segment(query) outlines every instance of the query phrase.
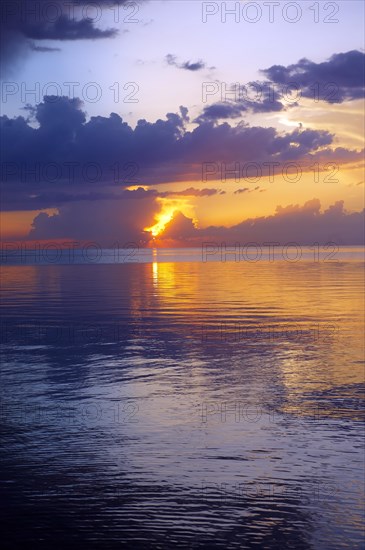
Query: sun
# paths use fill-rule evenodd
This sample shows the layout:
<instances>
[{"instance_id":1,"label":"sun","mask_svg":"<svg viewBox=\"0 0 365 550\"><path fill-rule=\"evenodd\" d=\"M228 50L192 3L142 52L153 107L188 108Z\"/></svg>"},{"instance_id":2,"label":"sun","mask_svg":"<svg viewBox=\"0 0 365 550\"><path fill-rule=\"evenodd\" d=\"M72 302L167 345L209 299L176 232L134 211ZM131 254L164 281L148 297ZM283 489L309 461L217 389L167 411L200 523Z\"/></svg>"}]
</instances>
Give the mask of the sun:
<instances>
[{"instance_id":1,"label":"sun","mask_svg":"<svg viewBox=\"0 0 365 550\"><path fill-rule=\"evenodd\" d=\"M176 211L176 207L168 207L165 209L156 216L156 223L152 226L144 229L151 233L154 238L161 234L164 230L166 226L172 219Z\"/></svg>"},{"instance_id":2,"label":"sun","mask_svg":"<svg viewBox=\"0 0 365 550\"><path fill-rule=\"evenodd\" d=\"M155 238L162 234L165 229L167 225L173 218L175 212L179 210L182 205L184 201L162 197L158 197L157 201L161 207L160 212L155 215L154 224L144 229L145 231L150 232L154 239Z\"/></svg>"},{"instance_id":3,"label":"sun","mask_svg":"<svg viewBox=\"0 0 365 550\"><path fill-rule=\"evenodd\" d=\"M171 222L175 214L179 212L192 219L196 225L196 222L194 208L188 198L181 198L159 197L156 199L161 208L160 212L155 215L154 224L148 227L144 228L144 231L149 232L154 239L161 236L165 230L166 226Z\"/></svg>"}]
</instances>

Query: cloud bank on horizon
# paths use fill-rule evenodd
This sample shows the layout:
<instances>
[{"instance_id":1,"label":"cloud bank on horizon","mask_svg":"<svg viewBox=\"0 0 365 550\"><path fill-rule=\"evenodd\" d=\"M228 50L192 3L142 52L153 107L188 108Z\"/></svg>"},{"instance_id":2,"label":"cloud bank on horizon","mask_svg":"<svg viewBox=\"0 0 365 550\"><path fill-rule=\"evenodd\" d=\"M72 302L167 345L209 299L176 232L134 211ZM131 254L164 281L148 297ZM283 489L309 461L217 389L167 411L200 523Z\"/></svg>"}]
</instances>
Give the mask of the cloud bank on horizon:
<instances>
[{"instance_id":1,"label":"cloud bank on horizon","mask_svg":"<svg viewBox=\"0 0 365 550\"><path fill-rule=\"evenodd\" d=\"M80 209L76 203L70 203L60 208L57 214L40 213L34 220L29 236L30 240L70 240L75 239L79 242L94 241L103 246L108 247L112 246L116 235L123 235L123 242L132 242L142 246L153 243L162 246L199 247L206 243L224 245L228 247L253 245L263 246L265 242L280 245L290 242L300 245L306 245L335 243L337 245L364 245L364 231L365 211L350 213L345 210L343 201L338 201L323 212L319 199L313 199L302 205L277 206L275 215L244 220L239 224L229 227L213 226L202 229L197 228L192 219L177 211L166 225L163 232L156 241L152 241L152 236L141 228L147 219L151 219L151 213L155 207L152 197L147 197L138 201L128 200L120 203L108 200L100 202L86 202L84 208ZM123 221L121 233L120 217Z\"/></svg>"}]
</instances>

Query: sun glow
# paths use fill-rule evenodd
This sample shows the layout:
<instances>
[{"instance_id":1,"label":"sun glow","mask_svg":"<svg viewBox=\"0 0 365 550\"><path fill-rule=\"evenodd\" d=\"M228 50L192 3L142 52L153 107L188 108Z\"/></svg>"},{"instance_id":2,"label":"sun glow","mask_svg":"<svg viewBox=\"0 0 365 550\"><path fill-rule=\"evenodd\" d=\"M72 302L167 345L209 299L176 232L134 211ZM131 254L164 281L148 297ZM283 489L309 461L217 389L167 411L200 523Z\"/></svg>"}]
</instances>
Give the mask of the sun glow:
<instances>
[{"instance_id":1,"label":"sun glow","mask_svg":"<svg viewBox=\"0 0 365 550\"><path fill-rule=\"evenodd\" d=\"M196 222L194 213L194 209L187 198L171 199L172 198L159 197L157 200L161 206L161 211L155 215L155 223L151 226L144 228L144 231L150 232L154 239L159 236L164 232L166 227L171 221L176 213L180 211L186 216L192 218Z\"/></svg>"},{"instance_id":2,"label":"sun glow","mask_svg":"<svg viewBox=\"0 0 365 550\"><path fill-rule=\"evenodd\" d=\"M149 188L147 185L143 185L139 184L138 185L134 185L126 187L125 190L129 191L133 191L141 189L148 192Z\"/></svg>"},{"instance_id":3,"label":"sun glow","mask_svg":"<svg viewBox=\"0 0 365 550\"><path fill-rule=\"evenodd\" d=\"M163 232L167 224L171 221L176 210L176 207L168 207L157 215L157 219L155 224L150 227L144 229L151 233L153 237L156 237Z\"/></svg>"}]
</instances>

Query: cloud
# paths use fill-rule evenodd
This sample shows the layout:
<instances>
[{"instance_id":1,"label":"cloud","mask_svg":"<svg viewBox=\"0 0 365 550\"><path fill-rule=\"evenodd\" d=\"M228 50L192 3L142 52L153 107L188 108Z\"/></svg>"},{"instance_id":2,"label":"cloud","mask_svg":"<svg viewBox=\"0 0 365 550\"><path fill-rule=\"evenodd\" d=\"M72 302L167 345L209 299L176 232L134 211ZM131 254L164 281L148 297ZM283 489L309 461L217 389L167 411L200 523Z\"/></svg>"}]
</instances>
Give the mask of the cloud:
<instances>
[{"instance_id":1,"label":"cloud","mask_svg":"<svg viewBox=\"0 0 365 550\"><path fill-rule=\"evenodd\" d=\"M37 40L48 40L67 41L106 38L114 37L117 33L117 29L110 29L102 30L96 27L91 19L72 20L65 15L61 15L55 22L32 25L23 27L24 35L29 38Z\"/></svg>"},{"instance_id":2,"label":"cloud","mask_svg":"<svg viewBox=\"0 0 365 550\"><path fill-rule=\"evenodd\" d=\"M299 87L304 97L315 98L331 103L340 103L346 100L348 101L358 99L364 97L365 81L364 71L365 67L365 53L357 50L353 50L343 53L334 54L327 62L316 63L304 58L293 64L286 67L281 65L274 65L266 69L261 71L270 81L278 85L287 86L293 83Z\"/></svg>"},{"instance_id":3,"label":"cloud","mask_svg":"<svg viewBox=\"0 0 365 550\"><path fill-rule=\"evenodd\" d=\"M345 210L343 201L338 201L322 212L319 200L314 198L301 205L277 206L275 213L270 216L248 219L231 227L211 227L199 229L194 226L193 221L180 213L175 215L166 227L165 231L160 239L160 244L173 238L182 246L200 246L204 243L211 243L221 247L222 242L229 246L234 246L237 242L242 246L248 243L257 243L262 247L264 243L275 242L282 245L290 242L302 245L311 245L316 242L324 245L330 242L340 245L364 245L364 235L365 211L350 213Z\"/></svg>"},{"instance_id":4,"label":"cloud","mask_svg":"<svg viewBox=\"0 0 365 550\"><path fill-rule=\"evenodd\" d=\"M218 102L207 106L203 110L203 112L193 121L196 123L202 123L216 120L225 119L232 119L241 117L243 112L245 112L249 109L244 105L227 102Z\"/></svg>"},{"instance_id":5,"label":"cloud","mask_svg":"<svg viewBox=\"0 0 365 550\"><path fill-rule=\"evenodd\" d=\"M161 192L157 195L161 197L176 196L180 196L201 197L207 197L215 195L221 192L221 190L212 188L196 189L191 187L181 191L173 191Z\"/></svg>"},{"instance_id":6,"label":"cloud","mask_svg":"<svg viewBox=\"0 0 365 550\"><path fill-rule=\"evenodd\" d=\"M176 67L182 69L194 72L207 68L207 67L206 63L201 60L194 62L187 61L178 63L176 56L171 54L167 54L165 58L166 61L168 65ZM210 67L211 70L215 67Z\"/></svg>"},{"instance_id":7,"label":"cloud","mask_svg":"<svg viewBox=\"0 0 365 550\"><path fill-rule=\"evenodd\" d=\"M0 117L1 145L1 185L3 193L3 209L31 209L54 207L57 199L57 193L73 195L106 191L113 193L136 184L152 185L180 181L206 181L220 178L220 167L258 163L263 176L268 175L269 165L274 161L283 167L285 162L295 162L304 168L314 162L344 164L362 161L362 152L338 147L333 150L334 135L322 130L296 129L288 132L240 123L233 127L226 123L201 122L191 130L187 130L188 114L186 107L181 107L179 113L167 113L166 118L151 122L141 119L134 129L116 113L111 113L109 117L94 116L87 120L81 101L77 98L46 96L41 104L27 107L29 115L27 119L21 116L11 119L6 116ZM233 178L234 174L230 173L226 176ZM212 194L212 190L203 192Z\"/></svg>"},{"instance_id":8,"label":"cloud","mask_svg":"<svg viewBox=\"0 0 365 550\"><path fill-rule=\"evenodd\" d=\"M57 208L68 203L88 201L86 202L112 200L114 203L118 201L130 201L174 197L207 197L226 193L220 189L208 188L200 189L190 188L180 191L173 191L175 190L160 192L155 189L144 189L142 186L132 190L108 186L103 186L103 190L100 191L95 188L89 191L78 188L73 190L51 189L44 188L36 191L30 191L22 193L18 192L12 193L10 189L3 198L1 211L33 211L42 209Z\"/></svg>"},{"instance_id":9,"label":"cloud","mask_svg":"<svg viewBox=\"0 0 365 550\"><path fill-rule=\"evenodd\" d=\"M148 225L153 224L153 216L160 208L153 198L147 197L141 201L129 200L117 201L109 200L74 202L63 205L56 214L50 215L44 212L39 213L33 221L32 228L28 236L30 240L53 240L57 239L74 240L81 242L93 241L102 246L113 246L113 243L118 242L122 245L130 241L140 244L146 243L150 237L142 229Z\"/></svg>"},{"instance_id":10,"label":"cloud","mask_svg":"<svg viewBox=\"0 0 365 550\"><path fill-rule=\"evenodd\" d=\"M32 42L29 43L29 47L32 51L43 52L50 52L61 51L61 49L59 48L43 46L38 46L36 45Z\"/></svg>"},{"instance_id":11,"label":"cloud","mask_svg":"<svg viewBox=\"0 0 365 550\"><path fill-rule=\"evenodd\" d=\"M195 237L197 230L192 219L188 218L184 214L180 212L176 212L170 222L166 226L163 233L163 239L171 240L187 240L191 237Z\"/></svg>"},{"instance_id":12,"label":"cloud","mask_svg":"<svg viewBox=\"0 0 365 550\"><path fill-rule=\"evenodd\" d=\"M220 193L221 189L209 188L198 189L191 187L181 191L171 190L160 192L154 189L147 189L147 190L142 187L138 187L137 189L130 190L128 189L124 190L121 195L122 197L135 198L145 198L146 196L150 196L163 198L172 197L206 197L213 196Z\"/></svg>"},{"instance_id":13,"label":"cloud","mask_svg":"<svg viewBox=\"0 0 365 550\"><path fill-rule=\"evenodd\" d=\"M255 192L256 191L263 192L266 190L261 189L261 191L259 186L257 186L253 189L251 189L247 187L238 189L235 192L234 190L234 194L238 194Z\"/></svg>"},{"instance_id":14,"label":"cloud","mask_svg":"<svg viewBox=\"0 0 365 550\"><path fill-rule=\"evenodd\" d=\"M196 118L195 122L217 121L224 119L236 119L247 113L264 113L284 111L297 105L300 97L310 98L316 101L324 101L328 103L340 103L357 99L364 97L365 85L364 77L365 65L365 53L356 50L334 55L327 62L315 63L304 58L289 66L275 65L261 71L267 79L263 81L258 80L249 82L247 85L233 84L227 89L227 99L205 106L200 115ZM212 95L220 92L218 84L216 91L212 90ZM233 100L232 93L236 96Z\"/></svg>"},{"instance_id":15,"label":"cloud","mask_svg":"<svg viewBox=\"0 0 365 550\"><path fill-rule=\"evenodd\" d=\"M172 196L210 196L216 193L215 189L199 189L190 188L180 192L166 192L160 193L155 190L146 190L140 187L136 189L119 191L112 196L105 193L92 193L81 196L75 201L67 201L59 208L57 213L51 215L45 212L41 212L34 218L28 238L32 240L63 239L73 239L79 241L94 241L103 246L110 246L117 240L121 243L131 241L143 245L148 243L152 235L142 229L154 225L156 214L160 213L161 203L156 199ZM193 221L177 213L173 229L166 232L170 239L178 239L182 235L192 235L195 227Z\"/></svg>"},{"instance_id":16,"label":"cloud","mask_svg":"<svg viewBox=\"0 0 365 550\"><path fill-rule=\"evenodd\" d=\"M1 5L0 31L1 39L1 54L0 61L2 66L3 76L15 71L19 62L31 51L54 51L51 47L47 49L38 45L33 45L29 40L71 41L110 38L116 36L118 31L114 28L100 29L95 22L100 19L100 14L95 11L118 4L120 5L128 2L128 0L100 0L96 3L90 3L90 10L84 11L85 4L77 0L66 2L62 0L54 0L50 2L46 0L31 0L16 2L5 0Z\"/></svg>"},{"instance_id":17,"label":"cloud","mask_svg":"<svg viewBox=\"0 0 365 550\"><path fill-rule=\"evenodd\" d=\"M248 243L257 243L262 246L266 243L276 243L283 245L290 242L302 245L313 245L316 241L322 245L330 242L340 245L364 245L365 211L350 213L345 210L343 201L338 201L323 211L319 199L313 198L302 205L292 204L284 206L278 205L273 215L247 219L231 227L215 226L199 229L192 219L177 211L165 228L163 234L159 236L159 246L200 246L204 243L214 244L219 248L223 242L228 247L238 243L242 246ZM57 213L52 215L42 212L36 216L28 238L32 240L46 240L59 239L96 242L101 246L112 246L117 240L120 244L134 242L142 246L147 245L152 236L142 229L153 224L154 216L159 212L160 207L154 196L149 196L146 191L142 200L126 199L122 201L109 200L73 202L62 206Z\"/></svg>"},{"instance_id":18,"label":"cloud","mask_svg":"<svg viewBox=\"0 0 365 550\"><path fill-rule=\"evenodd\" d=\"M195 120L195 122L201 122L214 121L222 119L232 119L241 117L245 113L264 113L277 112L286 110L286 106L282 102L283 94L278 92L273 95L270 82L264 82L257 81L251 82L244 86L233 84L231 87L231 93L236 95L236 99L227 98L227 100L213 103L204 107L203 111ZM252 90L253 97L250 97L249 90ZM294 101L291 106L298 105Z\"/></svg>"}]
</instances>

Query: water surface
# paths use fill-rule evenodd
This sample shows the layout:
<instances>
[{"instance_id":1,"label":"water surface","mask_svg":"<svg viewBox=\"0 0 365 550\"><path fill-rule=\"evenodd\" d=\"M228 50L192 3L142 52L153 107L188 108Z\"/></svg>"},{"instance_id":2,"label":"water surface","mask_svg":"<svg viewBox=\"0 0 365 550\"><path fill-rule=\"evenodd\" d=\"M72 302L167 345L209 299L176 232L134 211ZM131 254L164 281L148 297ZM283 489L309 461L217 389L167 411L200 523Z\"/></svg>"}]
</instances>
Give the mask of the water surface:
<instances>
[{"instance_id":1,"label":"water surface","mask_svg":"<svg viewBox=\"0 0 365 550\"><path fill-rule=\"evenodd\" d=\"M4 535L7 547L33 547L138 548L304 549L365 548L362 528L364 479L363 424L364 363L363 342L363 263L357 247L340 251L336 262L306 260L297 262L283 261L201 261L201 251L148 251L148 261L125 262L23 263L2 266L2 409L3 453L2 461L3 511L7 525Z\"/></svg>"}]
</instances>

